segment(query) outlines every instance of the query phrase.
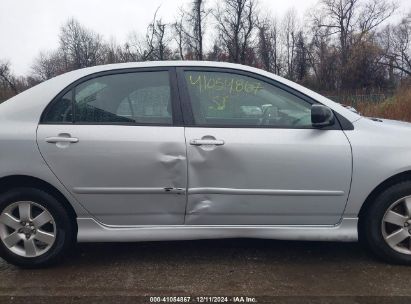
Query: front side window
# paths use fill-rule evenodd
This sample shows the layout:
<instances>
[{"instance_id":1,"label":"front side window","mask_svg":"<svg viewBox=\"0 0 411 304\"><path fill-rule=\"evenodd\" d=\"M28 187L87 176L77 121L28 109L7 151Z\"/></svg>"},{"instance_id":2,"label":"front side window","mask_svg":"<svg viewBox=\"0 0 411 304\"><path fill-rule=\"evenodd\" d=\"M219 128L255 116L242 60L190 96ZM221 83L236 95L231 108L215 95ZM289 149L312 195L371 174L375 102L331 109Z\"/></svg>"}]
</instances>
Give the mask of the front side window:
<instances>
[{"instance_id":1,"label":"front side window","mask_svg":"<svg viewBox=\"0 0 411 304\"><path fill-rule=\"evenodd\" d=\"M51 106L45 118L45 122L66 122L71 119L74 112L74 123L130 123L153 124L172 124L171 92L168 72L146 72L126 73L97 77L84 82L77 86L63 97ZM74 96L74 102L69 104L67 96L70 96L70 102ZM74 104L74 111L72 107Z\"/></svg>"},{"instance_id":2,"label":"front side window","mask_svg":"<svg viewBox=\"0 0 411 304\"><path fill-rule=\"evenodd\" d=\"M251 77L231 73L219 72L186 71L185 76L192 107L195 122L197 125L220 126L260 126L290 128L306 128L311 127L311 104L298 97L275 86Z\"/></svg>"}]
</instances>

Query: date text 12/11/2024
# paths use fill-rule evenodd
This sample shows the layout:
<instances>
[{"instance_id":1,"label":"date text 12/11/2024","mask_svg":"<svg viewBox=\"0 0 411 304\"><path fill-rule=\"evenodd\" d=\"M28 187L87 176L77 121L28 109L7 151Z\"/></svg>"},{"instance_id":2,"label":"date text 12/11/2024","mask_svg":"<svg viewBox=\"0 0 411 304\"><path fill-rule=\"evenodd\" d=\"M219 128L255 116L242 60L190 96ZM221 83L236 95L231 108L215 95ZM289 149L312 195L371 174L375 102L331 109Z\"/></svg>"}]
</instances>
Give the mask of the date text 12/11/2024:
<instances>
[{"instance_id":1,"label":"date text 12/11/2024","mask_svg":"<svg viewBox=\"0 0 411 304\"><path fill-rule=\"evenodd\" d=\"M152 296L148 299L150 303L259 303L255 297L239 296L233 296L229 297L221 296L198 296L194 297L184 296Z\"/></svg>"}]
</instances>

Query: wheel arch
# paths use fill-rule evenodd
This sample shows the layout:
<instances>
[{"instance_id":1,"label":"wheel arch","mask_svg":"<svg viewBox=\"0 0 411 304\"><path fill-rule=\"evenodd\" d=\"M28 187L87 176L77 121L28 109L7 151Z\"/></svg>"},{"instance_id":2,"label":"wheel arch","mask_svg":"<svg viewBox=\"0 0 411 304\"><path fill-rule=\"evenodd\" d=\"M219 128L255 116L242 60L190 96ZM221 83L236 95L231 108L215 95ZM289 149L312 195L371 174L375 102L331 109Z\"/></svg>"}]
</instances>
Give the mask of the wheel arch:
<instances>
[{"instance_id":1,"label":"wheel arch","mask_svg":"<svg viewBox=\"0 0 411 304\"><path fill-rule=\"evenodd\" d=\"M402 172L390 177L384 181L379 184L368 196L362 206L359 213L359 219L363 218L368 209L372 204L376 197L386 189L393 185L394 185L402 181L409 180L411 180L411 170L407 171Z\"/></svg>"},{"instance_id":2,"label":"wheel arch","mask_svg":"<svg viewBox=\"0 0 411 304\"><path fill-rule=\"evenodd\" d=\"M77 215L74 209L71 205L67 198L55 187L49 183L41 179L32 176L24 175L12 175L0 178L0 194L4 193L9 190L14 188L21 187L31 187L39 189L44 191L56 198L62 205L66 210L71 218L77 234L77 220L76 222Z\"/></svg>"}]
</instances>

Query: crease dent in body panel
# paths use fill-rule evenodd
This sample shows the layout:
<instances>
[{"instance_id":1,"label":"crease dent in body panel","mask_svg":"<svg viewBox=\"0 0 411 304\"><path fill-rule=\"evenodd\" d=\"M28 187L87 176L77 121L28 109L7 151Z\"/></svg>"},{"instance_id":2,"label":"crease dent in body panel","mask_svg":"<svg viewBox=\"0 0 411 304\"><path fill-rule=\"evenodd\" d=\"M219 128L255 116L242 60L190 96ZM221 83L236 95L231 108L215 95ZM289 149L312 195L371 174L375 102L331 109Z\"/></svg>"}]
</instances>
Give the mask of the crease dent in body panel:
<instances>
[{"instance_id":1,"label":"crease dent in body panel","mask_svg":"<svg viewBox=\"0 0 411 304\"><path fill-rule=\"evenodd\" d=\"M159 153L157 158L159 162L165 169L166 174L169 184L163 186L165 187L180 188L186 189L186 184L187 180L186 176L187 172L187 159L185 154L180 153L181 151L185 151L184 143L165 143L160 146Z\"/></svg>"},{"instance_id":2,"label":"crease dent in body panel","mask_svg":"<svg viewBox=\"0 0 411 304\"><path fill-rule=\"evenodd\" d=\"M236 185L248 185L249 176L247 176L244 162L237 155L229 142L223 146L219 146L203 148L200 146L188 146L188 174L189 182L187 192L187 197L186 224L202 222L205 216L212 214L215 216L220 212L226 198L216 195L210 195L206 192L191 193L196 189L203 188L216 189L221 186L220 181L229 182L233 188ZM227 172L232 170L226 166L226 160L230 160L230 166L234 167L236 172L244 172L241 174L230 174L230 181L227 181ZM211 136L219 139L219 136L210 130L204 130L204 136ZM250 204L250 202L246 202L239 200L237 206L241 208L241 205ZM224 211L220 214L224 217ZM235 133L240 133L236 129ZM201 136L196 137L201 138Z\"/></svg>"},{"instance_id":3,"label":"crease dent in body panel","mask_svg":"<svg viewBox=\"0 0 411 304\"><path fill-rule=\"evenodd\" d=\"M200 213L207 213L212 207L213 203L207 195L203 195L205 196L199 196L199 198L195 201L197 202L193 202L193 208L190 209L187 214L192 215L190 216Z\"/></svg>"},{"instance_id":4,"label":"crease dent in body panel","mask_svg":"<svg viewBox=\"0 0 411 304\"><path fill-rule=\"evenodd\" d=\"M211 149L205 149L198 147L189 146L188 162L189 188L217 188L221 187L219 181L227 179L227 169L226 161L229 160L231 168L235 168L235 172L244 172L242 174L232 174L230 177L230 183L234 189L236 184L237 185L243 186L248 185L248 176L245 174L246 170L244 162L235 152L235 149L230 149L230 143L226 143L224 146L218 147L218 146ZM219 136L213 136L217 138ZM254 161L251 158L250 161Z\"/></svg>"}]
</instances>

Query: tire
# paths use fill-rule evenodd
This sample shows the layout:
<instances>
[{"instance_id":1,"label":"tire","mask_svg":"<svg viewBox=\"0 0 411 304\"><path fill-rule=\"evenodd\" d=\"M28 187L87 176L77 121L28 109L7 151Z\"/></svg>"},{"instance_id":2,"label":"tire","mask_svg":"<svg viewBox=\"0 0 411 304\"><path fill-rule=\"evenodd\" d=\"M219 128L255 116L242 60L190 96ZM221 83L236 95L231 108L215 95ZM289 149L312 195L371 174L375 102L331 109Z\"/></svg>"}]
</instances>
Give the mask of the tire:
<instances>
[{"instance_id":1,"label":"tire","mask_svg":"<svg viewBox=\"0 0 411 304\"><path fill-rule=\"evenodd\" d=\"M48 266L54 264L59 261L68 250L70 250L75 240L75 226L73 220L62 204L58 202L56 198L46 192L39 189L31 188L15 188L0 195L0 256L5 260L10 263L23 268L35 268ZM24 222L24 218L30 218L30 220ZM41 213L42 217L38 217Z\"/></svg>"},{"instance_id":2,"label":"tire","mask_svg":"<svg viewBox=\"0 0 411 304\"><path fill-rule=\"evenodd\" d=\"M411 230L410 209L407 210L407 202L411 208L411 181L403 181L389 187L379 194L372 203L364 215L360 218L359 233L360 241L377 257L387 262L395 264L411 265ZM403 218L396 215L392 217L392 212L405 217ZM395 245L403 236L404 240Z\"/></svg>"}]
</instances>

